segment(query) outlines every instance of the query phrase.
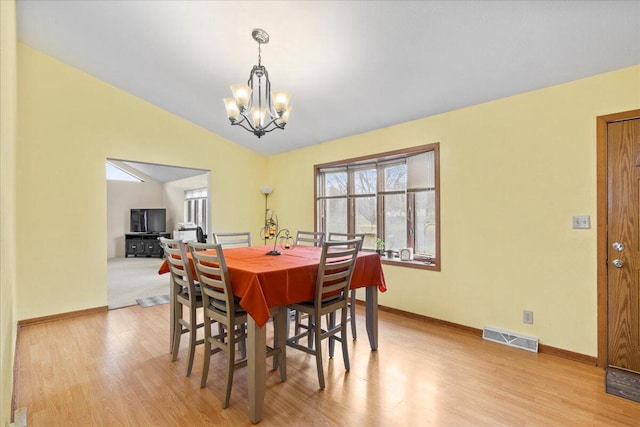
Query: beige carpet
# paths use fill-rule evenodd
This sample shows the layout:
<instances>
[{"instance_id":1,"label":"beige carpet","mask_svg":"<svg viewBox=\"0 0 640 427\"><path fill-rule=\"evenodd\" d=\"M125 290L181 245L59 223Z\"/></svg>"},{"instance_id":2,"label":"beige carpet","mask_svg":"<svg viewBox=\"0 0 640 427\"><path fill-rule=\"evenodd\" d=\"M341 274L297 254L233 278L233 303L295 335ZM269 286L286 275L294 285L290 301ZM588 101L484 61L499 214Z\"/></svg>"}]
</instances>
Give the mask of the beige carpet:
<instances>
[{"instance_id":1,"label":"beige carpet","mask_svg":"<svg viewBox=\"0 0 640 427\"><path fill-rule=\"evenodd\" d=\"M163 260L159 258L148 258L144 257L136 258L131 257L129 258L114 258L108 259L108 303L109 309L118 308L137 304L136 300L146 298L169 294L169 274L159 275L157 272Z\"/></svg>"}]
</instances>

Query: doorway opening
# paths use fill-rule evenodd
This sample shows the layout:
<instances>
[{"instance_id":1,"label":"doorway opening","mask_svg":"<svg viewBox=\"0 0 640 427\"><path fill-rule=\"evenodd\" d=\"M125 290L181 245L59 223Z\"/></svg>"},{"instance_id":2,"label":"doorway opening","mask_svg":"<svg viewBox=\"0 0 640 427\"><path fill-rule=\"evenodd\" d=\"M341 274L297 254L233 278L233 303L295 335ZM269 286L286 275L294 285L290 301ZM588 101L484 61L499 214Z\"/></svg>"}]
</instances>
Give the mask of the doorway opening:
<instances>
[{"instance_id":1,"label":"doorway opening","mask_svg":"<svg viewBox=\"0 0 640 427\"><path fill-rule=\"evenodd\" d=\"M189 218L193 219L193 201L189 199L197 189L199 194L199 214L195 217L203 227L205 233L209 233L208 226L211 222L210 195L210 170L108 158L105 162L108 168L116 168L121 179L107 179L107 292L109 310L138 304L138 300L160 297L169 294L169 279L164 275L159 275L158 270L163 260L162 252L157 240L159 236L172 237ZM153 232L141 231L140 218L144 218L143 212L154 212ZM140 252L134 250L138 236L144 245Z\"/></svg>"}]
</instances>

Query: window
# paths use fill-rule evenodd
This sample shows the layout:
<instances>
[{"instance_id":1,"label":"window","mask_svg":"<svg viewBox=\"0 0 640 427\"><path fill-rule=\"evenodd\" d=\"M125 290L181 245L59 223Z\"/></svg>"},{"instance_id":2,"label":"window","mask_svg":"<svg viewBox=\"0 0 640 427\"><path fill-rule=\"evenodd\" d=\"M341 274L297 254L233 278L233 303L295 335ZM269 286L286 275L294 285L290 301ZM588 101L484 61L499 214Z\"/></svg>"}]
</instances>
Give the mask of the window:
<instances>
[{"instance_id":1,"label":"window","mask_svg":"<svg viewBox=\"0 0 640 427\"><path fill-rule=\"evenodd\" d=\"M143 182L142 179L123 169L107 161L106 164L106 179L109 180L127 181L138 182Z\"/></svg>"},{"instance_id":2,"label":"window","mask_svg":"<svg viewBox=\"0 0 640 427\"><path fill-rule=\"evenodd\" d=\"M192 222L201 227L206 235L208 231L207 222L208 217L207 212L208 191L206 187L198 189L185 190L184 205L184 220L187 222Z\"/></svg>"},{"instance_id":3,"label":"window","mask_svg":"<svg viewBox=\"0 0 640 427\"><path fill-rule=\"evenodd\" d=\"M396 251L405 248L413 248L415 261L406 264L439 270L440 261L439 246L439 143L414 148L315 166L317 229L326 233L334 232L365 233L363 249L375 250L377 237L385 241L385 249Z\"/></svg>"}]
</instances>

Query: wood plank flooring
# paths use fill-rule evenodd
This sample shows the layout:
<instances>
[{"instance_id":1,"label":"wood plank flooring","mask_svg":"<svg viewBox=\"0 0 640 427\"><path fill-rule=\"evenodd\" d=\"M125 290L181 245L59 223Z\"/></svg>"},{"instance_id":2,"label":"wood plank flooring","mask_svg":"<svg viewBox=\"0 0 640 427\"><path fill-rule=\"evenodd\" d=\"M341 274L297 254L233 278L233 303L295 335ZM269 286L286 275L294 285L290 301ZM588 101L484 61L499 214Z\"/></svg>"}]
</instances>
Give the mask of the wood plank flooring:
<instances>
[{"instance_id":1,"label":"wood plank flooring","mask_svg":"<svg viewBox=\"0 0 640 427\"><path fill-rule=\"evenodd\" d=\"M268 371L263 426L635 426L640 425L640 404L604 392L604 371L596 367L548 355L532 353L490 342L459 331L386 312L380 312L380 344L378 352L371 352L366 337L363 308L358 305L359 339L350 343L351 371L346 374L340 353L331 361L325 358L326 390L318 390L314 358L289 348L287 355L288 380L282 384L276 371ZM192 376L185 378L186 338L178 362L170 362L168 339L169 305L145 308L137 306L20 328L18 333L16 399L18 407L28 407L28 426L249 426L246 369L236 371L230 405L226 410L221 407L224 362L221 355L213 355L207 388L199 389L203 355L201 345L197 349Z\"/></svg>"}]
</instances>

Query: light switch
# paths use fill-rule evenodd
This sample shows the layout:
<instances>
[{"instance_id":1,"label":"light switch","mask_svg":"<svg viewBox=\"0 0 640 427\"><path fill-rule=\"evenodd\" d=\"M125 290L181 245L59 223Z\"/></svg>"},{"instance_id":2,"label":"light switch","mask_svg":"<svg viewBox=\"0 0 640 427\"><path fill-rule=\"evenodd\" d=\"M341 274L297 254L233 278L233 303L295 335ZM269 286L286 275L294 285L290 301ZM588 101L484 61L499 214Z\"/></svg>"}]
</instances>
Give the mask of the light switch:
<instances>
[{"instance_id":1,"label":"light switch","mask_svg":"<svg viewBox=\"0 0 640 427\"><path fill-rule=\"evenodd\" d=\"M590 216L586 215L582 215L578 216L573 216L572 219L572 228L575 229L590 229Z\"/></svg>"}]
</instances>

